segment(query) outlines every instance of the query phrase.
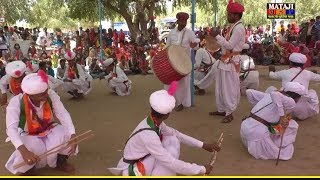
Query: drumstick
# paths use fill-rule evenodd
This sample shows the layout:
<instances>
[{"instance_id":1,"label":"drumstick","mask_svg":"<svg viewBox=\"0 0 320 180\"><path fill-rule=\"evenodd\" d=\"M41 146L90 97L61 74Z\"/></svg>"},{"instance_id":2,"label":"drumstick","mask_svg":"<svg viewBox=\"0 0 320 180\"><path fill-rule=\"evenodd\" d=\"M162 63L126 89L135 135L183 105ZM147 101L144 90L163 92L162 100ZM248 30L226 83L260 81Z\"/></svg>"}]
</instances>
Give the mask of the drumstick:
<instances>
[{"instance_id":1,"label":"drumstick","mask_svg":"<svg viewBox=\"0 0 320 180\"><path fill-rule=\"evenodd\" d=\"M45 158L45 155L50 153L50 152L63 146L69 144L69 142L76 140L78 139L76 138L79 138L93 131L91 130L88 131L77 136L61 144L56 146L51 149L40 155L39 154L39 158L44 156ZM27 165L27 163L23 161L23 162L19 163L13 167L15 168L13 169L16 169L25 165Z\"/></svg>"},{"instance_id":2,"label":"drumstick","mask_svg":"<svg viewBox=\"0 0 320 180\"><path fill-rule=\"evenodd\" d=\"M39 156L40 160L41 159L50 155L54 154L58 152L66 149L75 144L77 144L84 140L85 140L93 136L93 134L90 134L90 135L79 140L74 141L76 142L71 143L64 147L62 147L59 149L55 151L49 152L51 151L48 151L45 153ZM24 166L28 164L27 163L23 161L23 162L20 163L14 166L14 169L16 169Z\"/></svg>"},{"instance_id":3,"label":"drumstick","mask_svg":"<svg viewBox=\"0 0 320 180\"><path fill-rule=\"evenodd\" d=\"M212 167L215 162L217 155L218 152L217 151L213 151L212 156L210 162L210 164ZM217 142L219 147L221 147L221 145L223 141L223 133L221 133L220 137Z\"/></svg>"},{"instance_id":4,"label":"drumstick","mask_svg":"<svg viewBox=\"0 0 320 180\"><path fill-rule=\"evenodd\" d=\"M212 154L209 165L212 166L213 166L214 162L215 163L217 156L217 151L214 150L212 153ZM218 146L221 147L223 140L223 134L222 132L217 142ZM204 175L207 175L211 173L209 172L207 172L209 173Z\"/></svg>"}]
</instances>

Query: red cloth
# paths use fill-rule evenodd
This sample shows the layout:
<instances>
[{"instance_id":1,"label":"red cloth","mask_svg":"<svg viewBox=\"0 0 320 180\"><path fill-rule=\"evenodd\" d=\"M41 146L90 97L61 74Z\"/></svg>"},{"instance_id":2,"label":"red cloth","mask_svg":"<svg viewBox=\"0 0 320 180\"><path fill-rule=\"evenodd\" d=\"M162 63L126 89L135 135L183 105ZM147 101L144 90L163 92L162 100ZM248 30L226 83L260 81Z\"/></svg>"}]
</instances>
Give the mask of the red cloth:
<instances>
[{"instance_id":1,"label":"red cloth","mask_svg":"<svg viewBox=\"0 0 320 180\"><path fill-rule=\"evenodd\" d=\"M188 20L189 16L189 14L184 12L180 12L176 14L176 18L179 20L185 21Z\"/></svg>"},{"instance_id":2,"label":"red cloth","mask_svg":"<svg viewBox=\"0 0 320 180\"><path fill-rule=\"evenodd\" d=\"M125 32L124 34L123 32L119 34L119 39L120 41L124 41L125 39Z\"/></svg>"},{"instance_id":3,"label":"red cloth","mask_svg":"<svg viewBox=\"0 0 320 180\"><path fill-rule=\"evenodd\" d=\"M243 5L239 4L241 3L233 2L233 0L230 0L227 6L227 11L231 13L242 13L244 12L244 8Z\"/></svg>"}]
</instances>

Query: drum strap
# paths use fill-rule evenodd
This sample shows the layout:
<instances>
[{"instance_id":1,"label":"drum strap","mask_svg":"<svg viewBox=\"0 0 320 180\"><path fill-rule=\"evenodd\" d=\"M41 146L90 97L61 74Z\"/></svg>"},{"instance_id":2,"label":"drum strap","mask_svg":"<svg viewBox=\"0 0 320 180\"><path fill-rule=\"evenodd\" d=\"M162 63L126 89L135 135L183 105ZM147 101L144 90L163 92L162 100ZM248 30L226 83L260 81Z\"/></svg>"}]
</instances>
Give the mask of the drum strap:
<instances>
[{"instance_id":1,"label":"drum strap","mask_svg":"<svg viewBox=\"0 0 320 180\"><path fill-rule=\"evenodd\" d=\"M186 30L186 28L185 28L183 33L182 36L180 44L181 47L182 45L182 44Z\"/></svg>"}]
</instances>

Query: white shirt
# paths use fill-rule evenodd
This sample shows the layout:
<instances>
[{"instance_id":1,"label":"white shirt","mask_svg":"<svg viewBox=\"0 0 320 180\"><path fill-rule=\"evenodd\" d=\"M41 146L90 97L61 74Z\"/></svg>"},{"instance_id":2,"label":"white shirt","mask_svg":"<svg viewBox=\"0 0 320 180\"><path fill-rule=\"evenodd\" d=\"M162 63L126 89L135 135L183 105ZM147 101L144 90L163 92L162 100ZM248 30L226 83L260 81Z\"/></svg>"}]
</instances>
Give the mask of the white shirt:
<instances>
[{"instance_id":1,"label":"white shirt","mask_svg":"<svg viewBox=\"0 0 320 180\"><path fill-rule=\"evenodd\" d=\"M207 65L214 64L216 61L216 59L212 57L210 53L205 49L203 48L199 48L196 53L195 59L195 63L196 62L194 67L197 68L199 68L200 67L202 62L206 64Z\"/></svg>"},{"instance_id":2,"label":"white shirt","mask_svg":"<svg viewBox=\"0 0 320 180\"><path fill-rule=\"evenodd\" d=\"M157 162L162 164L173 170L177 173L187 175L191 175L204 174L206 171L205 167L192 163L187 163L178 159L176 159L165 149L161 143L160 139L156 132L148 130L146 130L137 134L130 139L124 149L124 158L131 160L140 158L150 153L157 161ZM203 142L191 137L181 133L178 131L168 126L162 122L159 128L164 137L165 136L175 135L179 140L179 141L190 146L195 147L201 148L203 146ZM145 128L151 128L148 124L146 119L145 119L139 123L139 124L133 132L135 132L140 129Z\"/></svg>"},{"instance_id":3,"label":"white shirt","mask_svg":"<svg viewBox=\"0 0 320 180\"><path fill-rule=\"evenodd\" d=\"M189 56L191 51L190 44L191 42L196 43L194 42L199 43L200 41L201 40L197 38L194 32L189 29L186 28L186 27L180 31L179 31L177 27L170 31L168 38L167 37L166 47L170 46L172 44L176 45L180 45L185 49ZM194 48L195 49L197 49L198 46Z\"/></svg>"},{"instance_id":4,"label":"white shirt","mask_svg":"<svg viewBox=\"0 0 320 180\"><path fill-rule=\"evenodd\" d=\"M242 55L240 56L241 62L241 70L255 69L253 68L255 68L255 64L254 63L253 58L252 58L247 55Z\"/></svg>"},{"instance_id":5,"label":"white shirt","mask_svg":"<svg viewBox=\"0 0 320 180\"><path fill-rule=\"evenodd\" d=\"M20 138L19 127L18 128L19 124L20 109L21 99L23 98L23 94L19 94L19 95L13 97L10 101L7 107L6 114L6 120L7 134L15 147L16 148L17 148L23 144ZM52 104L52 111L55 116L60 122L69 132L71 134L75 134L75 128L72 122L71 116L64 106L60 100L60 97L53 91L49 89L48 92L50 100L51 98ZM41 103L40 107L38 107L34 106L36 111L39 118L43 118L43 103Z\"/></svg>"},{"instance_id":6,"label":"white shirt","mask_svg":"<svg viewBox=\"0 0 320 180\"><path fill-rule=\"evenodd\" d=\"M276 123L279 121L280 117L291 112L295 106L296 104L294 100L290 97L288 97L277 91L274 91L269 94L269 93L262 92L251 89L248 89L246 92L248 101L254 106L250 112L262 118L268 122L272 123ZM257 121L257 123L261 123L259 122Z\"/></svg>"},{"instance_id":7,"label":"white shirt","mask_svg":"<svg viewBox=\"0 0 320 180\"><path fill-rule=\"evenodd\" d=\"M216 36L216 39L219 45L221 46L222 54L226 54L226 50L231 50L234 52L240 52L243 50L243 46L245 43L245 28L241 22L241 20L232 25L231 28L231 30L230 34L232 32L231 36L229 40L226 40L223 36L219 35ZM218 68L227 71L235 71L235 68L233 64L232 66L232 63L227 64L223 63L220 63ZM233 60L236 64L239 64L240 62L240 58L239 56L235 56L234 55Z\"/></svg>"},{"instance_id":8,"label":"white shirt","mask_svg":"<svg viewBox=\"0 0 320 180\"><path fill-rule=\"evenodd\" d=\"M236 23L241 22L241 20L232 25L231 29L233 29L232 32L232 34L229 40L226 40L223 36L219 35L216 36L217 41L220 46L221 46L222 54L226 54L226 50L231 50L234 52L240 52L243 50L243 46L245 43L245 28L242 23L238 24ZM237 26L234 26L235 25Z\"/></svg>"},{"instance_id":9,"label":"white shirt","mask_svg":"<svg viewBox=\"0 0 320 180\"><path fill-rule=\"evenodd\" d=\"M72 79L73 84L74 83L77 83L79 80L85 82L87 77L86 74L81 65L77 64L76 63L76 67L78 71L79 79L76 75L75 79ZM68 75L68 71L69 65L66 65L65 73L63 79L69 79Z\"/></svg>"},{"instance_id":10,"label":"white shirt","mask_svg":"<svg viewBox=\"0 0 320 180\"><path fill-rule=\"evenodd\" d=\"M288 82L290 82L301 70L301 68L291 68L289 69L276 72L272 72L272 70L269 74L269 77L273 79L277 79L282 80L282 88ZM320 75L307 70L303 70L295 79L294 82L297 82L301 84L307 89L309 89L309 82L312 81L320 81Z\"/></svg>"}]
</instances>

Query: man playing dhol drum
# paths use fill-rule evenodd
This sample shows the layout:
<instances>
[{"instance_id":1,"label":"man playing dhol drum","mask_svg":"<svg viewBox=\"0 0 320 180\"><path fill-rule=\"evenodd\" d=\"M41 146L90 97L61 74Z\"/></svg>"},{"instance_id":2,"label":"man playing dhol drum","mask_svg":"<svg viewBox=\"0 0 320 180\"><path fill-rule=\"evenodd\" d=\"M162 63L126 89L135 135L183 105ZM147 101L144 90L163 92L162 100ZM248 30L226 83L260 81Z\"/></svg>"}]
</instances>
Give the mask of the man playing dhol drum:
<instances>
[{"instance_id":1,"label":"man playing dhol drum","mask_svg":"<svg viewBox=\"0 0 320 180\"><path fill-rule=\"evenodd\" d=\"M187 21L189 17L188 13L180 12L176 15L178 26L174 29L171 30L167 39L167 42L166 47L170 46L171 45L179 45L183 47L188 55L191 56L191 48L197 48L200 41L196 36L194 32L187 28L186 27ZM178 106L176 107L176 111L181 111L185 107L190 107L191 105L190 79L190 72L189 74L185 76L185 77L178 81L178 88L175 97ZM164 89L168 89L168 85L165 85Z\"/></svg>"},{"instance_id":2,"label":"man playing dhol drum","mask_svg":"<svg viewBox=\"0 0 320 180\"><path fill-rule=\"evenodd\" d=\"M236 110L240 100L240 83L239 79L240 63L240 53L242 50L245 43L245 29L241 21L242 15L244 11L244 7L240 4L231 0L230 0L227 6L227 19L229 23L232 23L230 30L229 28L225 39L220 35L220 31L216 30L212 31L211 35L216 38L217 42L221 47L222 53L223 55L221 59L217 61L217 69L215 74L216 78L215 93L216 99L217 111L208 113L211 115L225 116L221 123L228 123L232 121L233 117L232 113Z\"/></svg>"}]
</instances>

